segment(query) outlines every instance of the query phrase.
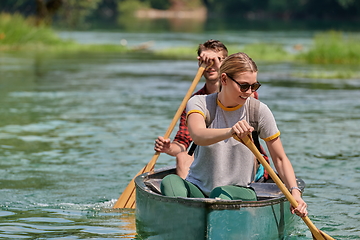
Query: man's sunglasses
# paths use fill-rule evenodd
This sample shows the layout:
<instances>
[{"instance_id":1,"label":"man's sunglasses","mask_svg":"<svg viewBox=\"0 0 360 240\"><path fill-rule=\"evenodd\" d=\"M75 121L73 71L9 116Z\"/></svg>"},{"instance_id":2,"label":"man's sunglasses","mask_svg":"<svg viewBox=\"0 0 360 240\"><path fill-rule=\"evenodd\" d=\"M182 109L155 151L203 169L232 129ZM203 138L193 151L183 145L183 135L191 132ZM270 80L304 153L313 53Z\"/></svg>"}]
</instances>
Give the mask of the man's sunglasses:
<instances>
[{"instance_id":1,"label":"man's sunglasses","mask_svg":"<svg viewBox=\"0 0 360 240\"><path fill-rule=\"evenodd\" d=\"M249 90L250 87L251 89L251 91L254 92L258 90L260 88L261 84L258 82L255 83L251 85L247 83L241 84L239 83L234 79L227 74L226 73L227 77L228 77L233 81L240 87L240 91L243 92L245 92Z\"/></svg>"}]
</instances>

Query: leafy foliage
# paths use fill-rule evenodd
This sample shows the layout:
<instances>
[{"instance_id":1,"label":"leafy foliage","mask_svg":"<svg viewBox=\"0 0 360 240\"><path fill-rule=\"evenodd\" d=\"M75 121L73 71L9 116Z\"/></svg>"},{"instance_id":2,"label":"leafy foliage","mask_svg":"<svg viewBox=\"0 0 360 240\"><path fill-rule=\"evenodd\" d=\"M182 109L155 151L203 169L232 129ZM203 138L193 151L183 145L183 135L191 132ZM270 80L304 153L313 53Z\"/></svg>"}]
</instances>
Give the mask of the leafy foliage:
<instances>
[{"instance_id":1,"label":"leafy foliage","mask_svg":"<svg viewBox=\"0 0 360 240\"><path fill-rule=\"evenodd\" d=\"M102 0L65 0L59 14L60 18L64 19L68 26L72 26L73 27L80 24L84 24L86 20L86 18L90 15L95 11Z\"/></svg>"},{"instance_id":2,"label":"leafy foliage","mask_svg":"<svg viewBox=\"0 0 360 240\"><path fill-rule=\"evenodd\" d=\"M52 29L45 25L35 26L34 22L35 22L34 18L29 18L25 19L22 15L18 14L13 15L2 13L0 16L0 51L10 51L43 52L49 53L52 52L58 52L62 53L69 52L73 53L76 52L126 52L130 50L125 47L120 45L89 45L79 44L73 41L62 40Z\"/></svg>"},{"instance_id":3,"label":"leafy foliage","mask_svg":"<svg viewBox=\"0 0 360 240\"><path fill-rule=\"evenodd\" d=\"M330 31L331 32L321 33L315 36L314 44L312 48L307 52L299 56L299 58L304 60L309 63L332 64L360 64L360 40L350 34L346 35L340 32Z\"/></svg>"},{"instance_id":4,"label":"leafy foliage","mask_svg":"<svg viewBox=\"0 0 360 240\"><path fill-rule=\"evenodd\" d=\"M229 17L242 17L252 19L270 18L281 19L359 19L360 13L360 1L354 0L318 0L314 1L308 0L293 0L289 1L283 0L224 0L220 1L214 0L135 0L131 1L127 0L61 0L63 4L59 17L66 19L69 25L73 25L85 22L87 18L96 15L97 17L107 15L96 12L98 8L106 9L106 6L111 6L110 11L116 11L114 15L127 14L126 12L117 10L122 9L129 6L131 2L134 2L132 6L145 7L149 7L159 9L187 9L196 8L200 6L207 6L210 15L219 15ZM19 12L27 16L32 14L36 14L36 0L0 0L0 10L11 13ZM42 0L48 3L50 0ZM114 8L117 4L118 8Z\"/></svg>"},{"instance_id":5,"label":"leafy foliage","mask_svg":"<svg viewBox=\"0 0 360 240\"><path fill-rule=\"evenodd\" d=\"M63 41L49 28L42 26L37 27L33 26L33 19L25 19L22 15L18 14L11 15L9 14L0 14L0 42L2 45L15 44L19 46L30 43L33 44L57 44Z\"/></svg>"},{"instance_id":6,"label":"leafy foliage","mask_svg":"<svg viewBox=\"0 0 360 240\"><path fill-rule=\"evenodd\" d=\"M19 12L24 15L27 16L35 14L36 10L36 2L33 0L15 0L17 1L11 0L1 0L0 3L0 8L2 12L6 12L11 13Z\"/></svg>"}]
</instances>

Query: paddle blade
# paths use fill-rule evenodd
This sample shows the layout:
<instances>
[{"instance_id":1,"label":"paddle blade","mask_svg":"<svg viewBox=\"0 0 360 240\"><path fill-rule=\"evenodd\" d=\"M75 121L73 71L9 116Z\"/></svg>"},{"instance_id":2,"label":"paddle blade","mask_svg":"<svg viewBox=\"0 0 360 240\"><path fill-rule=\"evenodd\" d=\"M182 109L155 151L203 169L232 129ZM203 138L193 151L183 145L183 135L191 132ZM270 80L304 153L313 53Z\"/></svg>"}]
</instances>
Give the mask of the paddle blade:
<instances>
[{"instance_id":1,"label":"paddle blade","mask_svg":"<svg viewBox=\"0 0 360 240\"><path fill-rule=\"evenodd\" d=\"M135 176L130 182L125 189L118 199L113 208L135 208L135 178L140 175L146 172L153 171L155 166L155 164L160 154L160 152L156 152L153 156L149 163L142 168Z\"/></svg>"},{"instance_id":2,"label":"paddle blade","mask_svg":"<svg viewBox=\"0 0 360 240\"><path fill-rule=\"evenodd\" d=\"M134 179L132 179L123 192L113 207L114 208L133 208L130 206L134 205L134 198L131 196L135 196L135 186Z\"/></svg>"},{"instance_id":3,"label":"paddle blade","mask_svg":"<svg viewBox=\"0 0 360 240\"><path fill-rule=\"evenodd\" d=\"M118 199L113 208L135 208L135 181L134 181L137 176L141 174L145 171L145 166L144 168L140 170L138 174L131 180L123 192Z\"/></svg>"},{"instance_id":4,"label":"paddle blade","mask_svg":"<svg viewBox=\"0 0 360 240\"><path fill-rule=\"evenodd\" d=\"M324 232L318 229L311 221L308 217L304 217L302 218L305 223L308 227L312 234L313 239L316 240L336 240Z\"/></svg>"},{"instance_id":5,"label":"paddle blade","mask_svg":"<svg viewBox=\"0 0 360 240\"><path fill-rule=\"evenodd\" d=\"M320 234L327 240L336 240L324 232L320 230L319 229Z\"/></svg>"},{"instance_id":6,"label":"paddle blade","mask_svg":"<svg viewBox=\"0 0 360 240\"><path fill-rule=\"evenodd\" d=\"M316 236L314 234L312 233L313 240L335 240L335 239L325 233L318 229L318 234L321 234Z\"/></svg>"},{"instance_id":7,"label":"paddle blade","mask_svg":"<svg viewBox=\"0 0 360 240\"><path fill-rule=\"evenodd\" d=\"M308 227L312 234L313 238L313 239L318 240L336 240L327 234L318 229L312 222L307 215L306 217L302 217L302 219L304 222Z\"/></svg>"}]
</instances>

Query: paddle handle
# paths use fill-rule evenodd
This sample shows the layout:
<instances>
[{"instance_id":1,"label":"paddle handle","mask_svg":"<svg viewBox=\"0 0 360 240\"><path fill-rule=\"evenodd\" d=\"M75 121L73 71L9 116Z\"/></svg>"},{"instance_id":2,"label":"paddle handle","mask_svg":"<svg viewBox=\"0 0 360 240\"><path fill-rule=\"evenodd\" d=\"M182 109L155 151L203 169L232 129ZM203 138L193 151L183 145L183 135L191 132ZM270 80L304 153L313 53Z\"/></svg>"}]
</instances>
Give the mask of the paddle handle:
<instances>
[{"instance_id":1,"label":"paddle handle","mask_svg":"<svg viewBox=\"0 0 360 240\"><path fill-rule=\"evenodd\" d=\"M299 205L298 204L294 197L293 197L284 184L275 172L271 167L269 163L268 163L252 141L250 136L246 136L241 139L235 134L232 136L237 140L245 144L252 152L264 167L271 177L272 179L277 185L281 191L285 196L292 206L295 208ZM320 230L312 223L310 219L306 216L307 217L302 217L303 220L310 230L315 240L336 240Z\"/></svg>"},{"instance_id":2,"label":"paddle handle","mask_svg":"<svg viewBox=\"0 0 360 240\"><path fill-rule=\"evenodd\" d=\"M202 76L204 71L205 71L206 65L204 62L199 68L197 73L193 81L188 90L174 116L172 121L167 130L164 136L165 139L170 137L171 134L177 122L185 108L187 103L195 89Z\"/></svg>"},{"instance_id":3,"label":"paddle handle","mask_svg":"<svg viewBox=\"0 0 360 240\"><path fill-rule=\"evenodd\" d=\"M286 187L275 172L264 158L262 154L259 151L249 136L247 136L241 139L238 138L237 135L232 136L237 140L244 143L253 153L267 171L273 180L278 186L279 188L291 204L292 206L296 208L298 204Z\"/></svg>"},{"instance_id":4,"label":"paddle handle","mask_svg":"<svg viewBox=\"0 0 360 240\"><path fill-rule=\"evenodd\" d=\"M148 172L153 171L157 160L161 152L155 152L152 158L147 165L142 168L134 177L127 186L113 207L114 208L135 208L135 178L139 175ZM185 108L188 101L192 95L206 68L206 64L202 63L198 70L196 75L186 94L183 99L168 128L163 138L169 138L177 122Z\"/></svg>"}]
</instances>

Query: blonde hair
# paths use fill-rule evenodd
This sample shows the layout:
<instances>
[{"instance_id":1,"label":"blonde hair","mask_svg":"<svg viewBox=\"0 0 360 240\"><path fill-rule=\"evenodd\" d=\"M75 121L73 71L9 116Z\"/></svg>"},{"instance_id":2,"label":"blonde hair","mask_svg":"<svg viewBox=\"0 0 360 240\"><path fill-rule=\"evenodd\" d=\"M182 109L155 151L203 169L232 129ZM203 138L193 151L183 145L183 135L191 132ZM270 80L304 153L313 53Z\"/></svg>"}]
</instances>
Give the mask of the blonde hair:
<instances>
[{"instance_id":1,"label":"blonde hair","mask_svg":"<svg viewBox=\"0 0 360 240\"><path fill-rule=\"evenodd\" d=\"M230 55L222 62L220 69L220 74L225 73L231 77L235 76L237 74L245 72L256 72L258 71L256 63L245 53L241 52Z\"/></svg>"}]
</instances>

